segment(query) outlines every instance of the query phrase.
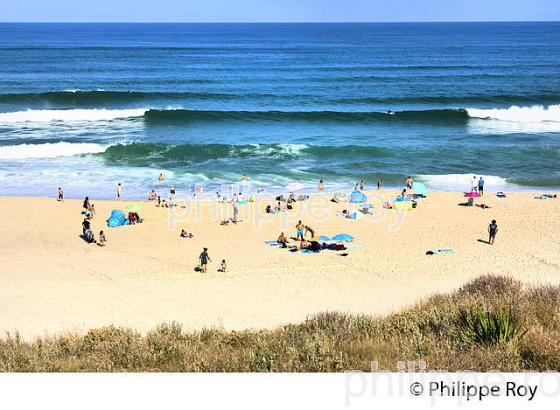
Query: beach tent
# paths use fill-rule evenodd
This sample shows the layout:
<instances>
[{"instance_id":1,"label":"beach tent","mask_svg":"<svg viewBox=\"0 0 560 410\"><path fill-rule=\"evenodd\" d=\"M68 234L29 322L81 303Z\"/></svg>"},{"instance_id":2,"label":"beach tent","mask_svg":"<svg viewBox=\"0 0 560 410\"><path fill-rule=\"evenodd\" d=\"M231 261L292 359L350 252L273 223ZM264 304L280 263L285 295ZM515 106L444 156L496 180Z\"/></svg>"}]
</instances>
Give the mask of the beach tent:
<instances>
[{"instance_id":1,"label":"beach tent","mask_svg":"<svg viewBox=\"0 0 560 410\"><path fill-rule=\"evenodd\" d=\"M108 227L116 227L125 225L129 224L129 220L128 220L123 212L119 210L113 210L107 222Z\"/></svg>"},{"instance_id":2,"label":"beach tent","mask_svg":"<svg viewBox=\"0 0 560 410\"><path fill-rule=\"evenodd\" d=\"M350 196L349 202L352 203L356 203L358 204L367 202L367 198L362 192L355 190L357 191L352 192L352 193Z\"/></svg>"},{"instance_id":3,"label":"beach tent","mask_svg":"<svg viewBox=\"0 0 560 410\"><path fill-rule=\"evenodd\" d=\"M418 182L413 182L413 184L412 189L417 192L417 193L422 195L427 196L428 192L428 190L426 186L422 183Z\"/></svg>"},{"instance_id":4,"label":"beach tent","mask_svg":"<svg viewBox=\"0 0 560 410\"><path fill-rule=\"evenodd\" d=\"M351 235L347 234L338 234L332 237L333 242L334 241L351 241L355 238Z\"/></svg>"}]
</instances>

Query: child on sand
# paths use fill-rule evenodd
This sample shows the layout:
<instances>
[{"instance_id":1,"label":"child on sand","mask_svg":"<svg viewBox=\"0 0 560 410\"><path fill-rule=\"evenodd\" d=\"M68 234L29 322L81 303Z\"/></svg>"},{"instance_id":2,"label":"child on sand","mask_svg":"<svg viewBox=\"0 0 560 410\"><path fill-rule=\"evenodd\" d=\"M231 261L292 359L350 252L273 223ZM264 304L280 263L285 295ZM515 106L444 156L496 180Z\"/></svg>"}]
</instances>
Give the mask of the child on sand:
<instances>
[{"instance_id":1,"label":"child on sand","mask_svg":"<svg viewBox=\"0 0 560 410\"><path fill-rule=\"evenodd\" d=\"M493 245L495 237L498 231L496 220L492 220L490 225L488 227L489 238L488 243L491 245Z\"/></svg>"},{"instance_id":2,"label":"child on sand","mask_svg":"<svg viewBox=\"0 0 560 410\"><path fill-rule=\"evenodd\" d=\"M218 272L220 272L225 273L227 268L225 259L224 258L221 262L220 267L218 270Z\"/></svg>"},{"instance_id":3,"label":"child on sand","mask_svg":"<svg viewBox=\"0 0 560 410\"><path fill-rule=\"evenodd\" d=\"M99 234L99 237L98 246L105 246L107 241L103 230L101 230Z\"/></svg>"}]
</instances>

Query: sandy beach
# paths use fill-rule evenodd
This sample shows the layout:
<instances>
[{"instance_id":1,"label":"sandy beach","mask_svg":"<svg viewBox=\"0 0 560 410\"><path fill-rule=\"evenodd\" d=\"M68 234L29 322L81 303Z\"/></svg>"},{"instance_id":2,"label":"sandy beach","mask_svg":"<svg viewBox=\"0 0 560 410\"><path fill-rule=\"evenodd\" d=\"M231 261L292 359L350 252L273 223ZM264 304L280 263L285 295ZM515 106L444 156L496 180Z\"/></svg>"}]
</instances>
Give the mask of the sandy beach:
<instances>
[{"instance_id":1,"label":"sandy beach","mask_svg":"<svg viewBox=\"0 0 560 410\"><path fill-rule=\"evenodd\" d=\"M462 193L433 192L425 199L420 199L418 208L403 212L381 209L382 201L396 197L396 191L371 192L370 201L374 206L373 216L354 221L335 215L349 205L332 203L328 194L312 196L309 200L297 203L294 210L274 215L264 214L267 200L240 206L241 224L221 226L220 220L231 214L231 206L209 201L189 202L187 209L168 210L146 201L104 201L92 199L98 212L91 222L96 238L103 228L109 241L104 248L81 240L82 200L58 202L53 198L0 197L0 265L0 311L0 331L20 332L25 338L71 331L84 332L91 328L112 324L128 326L144 332L163 322L178 321L187 329L218 327L227 329L272 328L285 323L302 321L310 314L327 311L381 315L404 308L436 292L451 291L477 276L489 273L510 275L527 283L560 283L560 239L557 233L560 227L560 199L535 200L535 193L512 193L501 199L490 193L475 202L489 204L489 209L458 206L464 199ZM317 254L292 253L286 250L266 245L264 241L276 239L281 231L295 237L295 225L299 219L314 228L319 235L350 234L355 237L346 257L328 249ZM105 222L113 209L123 209L134 203L142 206L143 224L108 229ZM194 271L202 247L208 247L212 260L206 275ZM486 229L492 218L497 220L499 231L494 246L478 241L487 239ZM183 239L178 236L181 228L194 233L194 239ZM427 256L426 251L451 248L454 252ZM222 259L227 260L227 273L216 272Z\"/></svg>"}]
</instances>

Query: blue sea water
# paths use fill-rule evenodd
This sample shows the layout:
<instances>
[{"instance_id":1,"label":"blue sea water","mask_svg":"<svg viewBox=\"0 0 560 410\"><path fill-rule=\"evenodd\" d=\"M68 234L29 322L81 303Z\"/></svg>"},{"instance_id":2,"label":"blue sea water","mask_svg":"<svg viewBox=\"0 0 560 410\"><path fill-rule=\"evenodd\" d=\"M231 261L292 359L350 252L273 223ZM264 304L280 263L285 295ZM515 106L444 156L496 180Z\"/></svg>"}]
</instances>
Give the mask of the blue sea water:
<instances>
[{"instance_id":1,"label":"blue sea water","mask_svg":"<svg viewBox=\"0 0 560 410\"><path fill-rule=\"evenodd\" d=\"M400 186L408 174L436 189L467 189L471 174L484 175L489 189L538 190L560 187L560 23L523 23L262 24L0 24L0 194L54 195L57 186L63 185L68 196L112 197L116 182L122 182L129 197L145 198L147 191L157 186L157 177L161 171L183 192L193 191L195 184L203 184L208 192L247 173L256 184L278 191L293 180L313 189L322 178L330 189L350 187L360 178L373 185L380 176L386 186Z\"/></svg>"}]
</instances>

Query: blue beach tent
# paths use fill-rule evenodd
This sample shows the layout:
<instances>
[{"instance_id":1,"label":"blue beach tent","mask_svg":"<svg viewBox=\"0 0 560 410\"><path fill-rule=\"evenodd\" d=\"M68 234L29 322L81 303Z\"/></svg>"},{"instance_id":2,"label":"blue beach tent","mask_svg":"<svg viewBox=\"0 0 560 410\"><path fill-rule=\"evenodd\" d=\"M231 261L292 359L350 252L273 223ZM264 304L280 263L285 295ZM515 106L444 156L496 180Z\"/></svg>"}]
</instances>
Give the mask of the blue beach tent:
<instances>
[{"instance_id":1,"label":"blue beach tent","mask_svg":"<svg viewBox=\"0 0 560 410\"><path fill-rule=\"evenodd\" d=\"M418 182L413 182L413 184L412 189L418 193L422 195L427 196L428 194L428 190L426 186L422 183Z\"/></svg>"},{"instance_id":2,"label":"blue beach tent","mask_svg":"<svg viewBox=\"0 0 560 410\"><path fill-rule=\"evenodd\" d=\"M119 210L113 210L107 222L108 227L116 227L125 225L129 224L129 220L128 220L123 212Z\"/></svg>"},{"instance_id":3,"label":"blue beach tent","mask_svg":"<svg viewBox=\"0 0 560 410\"><path fill-rule=\"evenodd\" d=\"M367 202L367 198L362 192L355 190L357 191L352 192L352 193L350 196L349 202L352 203L356 203L358 204Z\"/></svg>"}]
</instances>

